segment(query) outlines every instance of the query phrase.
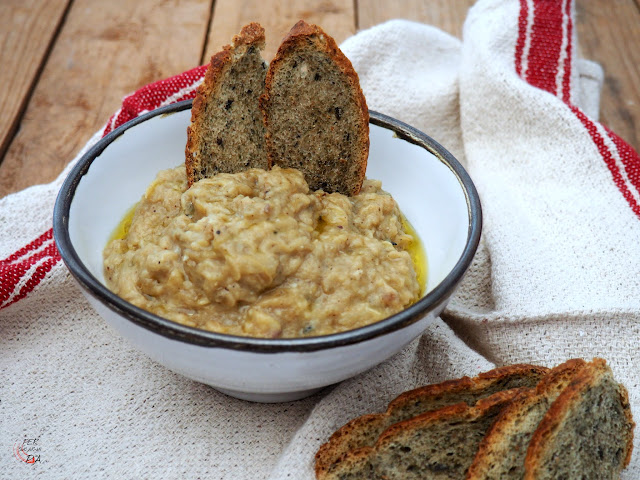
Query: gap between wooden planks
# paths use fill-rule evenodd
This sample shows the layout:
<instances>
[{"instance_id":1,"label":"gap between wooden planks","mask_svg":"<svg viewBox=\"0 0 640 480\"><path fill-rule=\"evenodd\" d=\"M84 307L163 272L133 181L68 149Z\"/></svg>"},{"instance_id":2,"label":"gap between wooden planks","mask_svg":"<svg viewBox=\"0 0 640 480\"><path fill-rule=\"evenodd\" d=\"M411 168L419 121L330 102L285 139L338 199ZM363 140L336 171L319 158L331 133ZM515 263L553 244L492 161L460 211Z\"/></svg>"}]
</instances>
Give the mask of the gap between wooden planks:
<instances>
[{"instance_id":1,"label":"gap between wooden planks","mask_svg":"<svg viewBox=\"0 0 640 480\"><path fill-rule=\"evenodd\" d=\"M70 0L7 0L0 3L0 72L0 159L2 159L18 127L19 120L23 113L29 99L29 94L35 83L68 6Z\"/></svg>"},{"instance_id":2,"label":"gap between wooden planks","mask_svg":"<svg viewBox=\"0 0 640 480\"><path fill-rule=\"evenodd\" d=\"M223 46L229 43L231 39L240 29L244 25L253 21L260 23L265 29L266 47L263 53L264 58L269 61L273 58L282 39L296 22L301 19L319 25L339 43L356 32L356 21L354 4L353 0L322 0L318 1L302 0L283 0L279 1L267 0L216 0L213 18L204 58L204 63Z\"/></svg>"},{"instance_id":3,"label":"gap between wooden planks","mask_svg":"<svg viewBox=\"0 0 640 480\"><path fill-rule=\"evenodd\" d=\"M241 26L252 21L258 21L265 29L267 46L264 53L265 59L272 59L282 39L294 24L301 19L319 25L340 43L358 31L394 18L404 18L437 26L447 32L460 37L462 32L462 26L468 9L475 0L457 0L453 3L449 0L398 0L391 2L387 0L323 0L319 1L297 0L267 1L257 0L217 0L203 61L205 62L233 37L240 30Z\"/></svg>"}]
</instances>

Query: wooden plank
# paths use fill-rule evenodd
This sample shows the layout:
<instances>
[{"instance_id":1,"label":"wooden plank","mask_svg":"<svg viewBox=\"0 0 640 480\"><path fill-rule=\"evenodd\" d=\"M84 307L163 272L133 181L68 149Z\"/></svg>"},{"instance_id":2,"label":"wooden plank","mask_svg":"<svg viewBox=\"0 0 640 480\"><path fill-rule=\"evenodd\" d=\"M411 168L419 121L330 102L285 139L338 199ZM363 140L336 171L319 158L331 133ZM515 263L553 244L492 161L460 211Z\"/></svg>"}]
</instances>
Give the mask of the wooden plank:
<instances>
[{"instance_id":1,"label":"wooden plank","mask_svg":"<svg viewBox=\"0 0 640 480\"><path fill-rule=\"evenodd\" d=\"M339 43L355 32L355 10L353 0L216 0L214 14L203 62L204 63L224 45L229 44L233 36L238 33L242 26L252 21L258 22L265 28L266 46L263 56L269 61L274 55L282 39L295 23L301 19L320 26Z\"/></svg>"},{"instance_id":2,"label":"wooden plank","mask_svg":"<svg viewBox=\"0 0 640 480\"><path fill-rule=\"evenodd\" d=\"M2 159L18 126L19 120L26 106L32 89L66 10L69 0L7 0L0 3L0 75L0 135L0 160Z\"/></svg>"},{"instance_id":3,"label":"wooden plank","mask_svg":"<svg viewBox=\"0 0 640 480\"><path fill-rule=\"evenodd\" d=\"M631 0L612 0L605 3L585 0L577 0L577 28L581 51L583 57L600 63L604 69L605 81L601 97L600 120L638 151L640 147L640 51L637 47L640 43L640 4Z\"/></svg>"},{"instance_id":4,"label":"wooden plank","mask_svg":"<svg viewBox=\"0 0 640 480\"><path fill-rule=\"evenodd\" d=\"M468 9L474 4L476 0L431 0L427 1L421 0L397 0L392 2L385 0L358 0L358 30L365 29L388 20L396 18L407 19L432 25L459 38L462 36L462 26L467 14Z\"/></svg>"},{"instance_id":5,"label":"wooden plank","mask_svg":"<svg viewBox=\"0 0 640 480\"><path fill-rule=\"evenodd\" d=\"M180 72L198 65L204 43L211 10L211 0L140 0L133 2L126 0L114 0L107 2L91 0L74 0L27 108L18 133L12 142L0 167L0 196L36 183L46 182L55 178L93 133L98 130L119 107L123 96L145 84Z\"/></svg>"}]
</instances>

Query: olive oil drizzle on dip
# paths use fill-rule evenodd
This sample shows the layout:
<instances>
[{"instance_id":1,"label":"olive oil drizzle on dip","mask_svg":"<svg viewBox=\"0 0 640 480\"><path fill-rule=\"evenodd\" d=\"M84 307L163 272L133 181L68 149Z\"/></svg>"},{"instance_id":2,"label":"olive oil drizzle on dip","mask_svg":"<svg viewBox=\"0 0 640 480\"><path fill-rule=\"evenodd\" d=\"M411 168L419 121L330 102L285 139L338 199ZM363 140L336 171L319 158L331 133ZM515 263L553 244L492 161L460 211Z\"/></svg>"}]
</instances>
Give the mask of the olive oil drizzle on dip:
<instances>
[{"instance_id":1,"label":"olive oil drizzle on dip","mask_svg":"<svg viewBox=\"0 0 640 480\"><path fill-rule=\"evenodd\" d=\"M405 216L401 213L401 221L404 231L412 237L413 241L407 248L407 252L410 254L420 289L420 297L425 293L428 275L428 259L422 242L414 228ZM138 202L135 203L127 212L109 237L109 243L114 240L119 240L124 239L128 232L131 225ZM317 228L320 232L324 227L324 223L321 219Z\"/></svg>"},{"instance_id":2,"label":"olive oil drizzle on dip","mask_svg":"<svg viewBox=\"0 0 640 480\"><path fill-rule=\"evenodd\" d=\"M420 289L420 297L425 294L428 275L428 262L426 252L420 238L414 228L405 216L401 213L401 221L404 231L411 236L413 240L407 249L412 261Z\"/></svg>"},{"instance_id":3,"label":"olive oil drizzle on dip","mask_svg":"<svg viewBox=\"0 0 640 480\"><path fill-rule=\"evenodd\" d=\"M129 208L122 219L116 227L112 233L109 238L108 243L110 243L114 240L121 240L125 238L128 233L133 220L133 219L138 202L136 202L133 206Z\"/></svg>"},{"instance_id":4,"label":"olive oil drizzle on dip","mask_svg":"<svg viewBox=\"0 0 640 480\"><path fill-rule=\"evenodd\" d=\"M105 278L110 289L135 305L179 323L216 332L270 338L324 335L357 328L383 319L416 302L425 292L427 280L427 258L420 239L393 199L380 188L380 182L367 180L360 195L352 197L310 191L300 171L275 168L269 171L253 169L235 174L222 174L198 182L187 190L184 170L179 168L160 172L139 203L130 208L113 232L105 249Z\"/></svg>"}]
</instances>

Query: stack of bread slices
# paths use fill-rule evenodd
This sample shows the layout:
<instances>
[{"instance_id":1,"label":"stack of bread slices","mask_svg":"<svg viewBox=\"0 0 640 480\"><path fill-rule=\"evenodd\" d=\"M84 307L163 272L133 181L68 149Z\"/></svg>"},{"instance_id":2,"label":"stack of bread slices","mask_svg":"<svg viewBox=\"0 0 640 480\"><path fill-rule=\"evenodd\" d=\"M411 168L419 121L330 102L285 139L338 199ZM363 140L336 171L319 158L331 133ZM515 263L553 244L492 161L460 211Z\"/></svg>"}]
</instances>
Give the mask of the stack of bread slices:
<instances>
[{"instance_id":1,"label":"stack of bread slices","mask_svg":"<svg viewBox=\"0 0 640 480\"><path fill-rule=\"evenodd\" d=\"M301 20L291 30L282 42L274 59L267 65L260 53L265 47L264 29L257 23L246 24L232 42L212 57L204 79L193 102L191 123L188 128L185 162L189 186L199 180L221 172L234 173L251 168L269 169L275 166L300 169L312 190L321 189L328 193L338 192L349 196L359 193L365 174L369 148L369 115L358 77L350 62L337 46L335 41L318 26L308 24Z\"/></svg>"},{"instance_id":2,"label":"stack of bread slices","mask_svg":"<svg viewBox=\"0 0 640 480\"><path fill-rule=\"evenodd\" d=\"M402 394L390 403L386 413L359 416L335 432L316 454L316 475L319 480L396 479L524 479L528 480L575 479L616 479L630 462L634 427L626 389L614 380L612 372L603 359L594 359L591 363L576 358L550 370L530 365L517 365L499 368L472 378L465 378L424 387Z\"/></svg>"}]
</instances>

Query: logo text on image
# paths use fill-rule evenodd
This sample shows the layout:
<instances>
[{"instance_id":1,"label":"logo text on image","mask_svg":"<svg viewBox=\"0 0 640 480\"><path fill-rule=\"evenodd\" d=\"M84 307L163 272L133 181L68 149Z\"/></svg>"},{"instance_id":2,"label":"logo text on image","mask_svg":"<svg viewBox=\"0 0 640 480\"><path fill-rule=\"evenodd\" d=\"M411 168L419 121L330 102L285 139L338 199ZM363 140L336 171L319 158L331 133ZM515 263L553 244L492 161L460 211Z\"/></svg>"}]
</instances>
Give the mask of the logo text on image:
<instances>
[{"instance_id":1,"label":"logo text on image","mask_svg":"<svg viewBox=\"0 0 640 480\"><path fill-rule=\"evenodd\" d=\"M40 438L24 438L24 440L18 441L14 444L14 455L18 460L28 464L41 463L40 454L41 449L40 442Z\"/></svg>"}]
</instances>

